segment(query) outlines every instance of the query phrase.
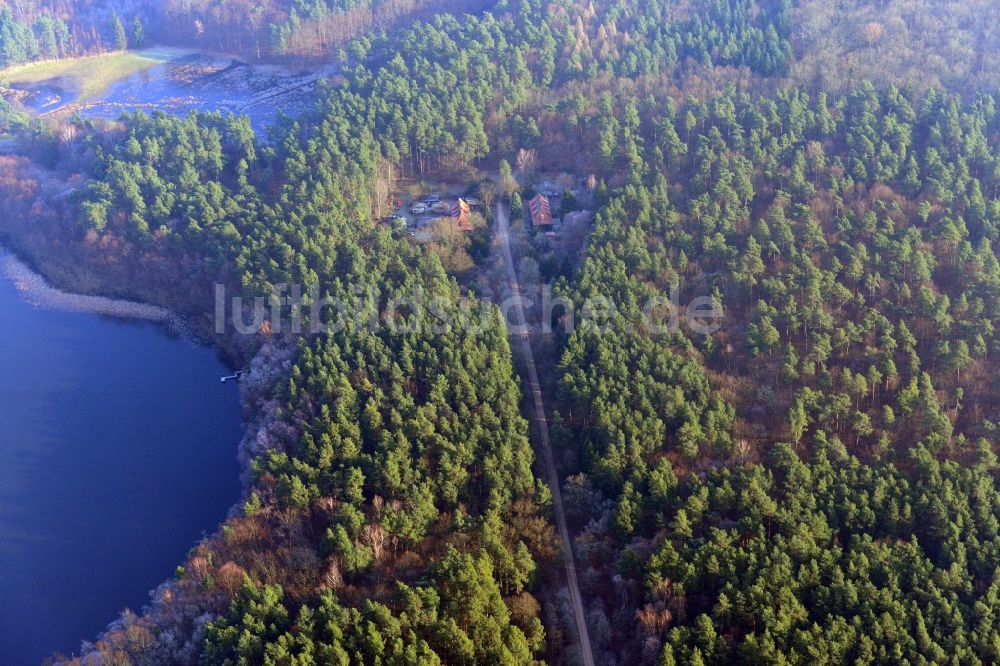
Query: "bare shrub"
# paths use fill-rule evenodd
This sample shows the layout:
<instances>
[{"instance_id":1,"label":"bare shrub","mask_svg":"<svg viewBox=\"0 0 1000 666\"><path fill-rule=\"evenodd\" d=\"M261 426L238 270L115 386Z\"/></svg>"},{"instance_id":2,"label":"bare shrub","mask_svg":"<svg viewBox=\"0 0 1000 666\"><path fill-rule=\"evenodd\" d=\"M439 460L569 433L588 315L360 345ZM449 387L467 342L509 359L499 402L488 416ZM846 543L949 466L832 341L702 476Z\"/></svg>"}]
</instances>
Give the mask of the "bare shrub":
<instances>
[{"instance_id":1,"label":"bare shrub","mask_svg":"<svg viewBox=\"0 0 1000 666\"><path fill-rule=\"evenodd\" d=\"M246 571L234 562L228 561L219 568L215 576L216 584L232 599L242 586L246 575Z\"/></svg>"},{"instance_id":2,"label":"bare shrub","mask_svg":"<svg viewBox=\"0 0 1000 666\"><path fill-rule=\"evenodd\" d=\"M636 616L646 633L652 636L659 636L663 634L669 626L673 618L672 613L667 609L661 606L655 606L652 604L647 604L641 609L636 611Z\"/></svg>"},{"instance_id":3,"label":"bare shrub","mask_svg":"<svg viewBox=\"0 0 1000 666\"><path fill-rule=\"evenodd\" d=\"M862 30L862 36L866 43L871 46L875 44L881 40L884 34L883 26L879 23L874 21L866 24Z\"/></svg>"}]
</instances>

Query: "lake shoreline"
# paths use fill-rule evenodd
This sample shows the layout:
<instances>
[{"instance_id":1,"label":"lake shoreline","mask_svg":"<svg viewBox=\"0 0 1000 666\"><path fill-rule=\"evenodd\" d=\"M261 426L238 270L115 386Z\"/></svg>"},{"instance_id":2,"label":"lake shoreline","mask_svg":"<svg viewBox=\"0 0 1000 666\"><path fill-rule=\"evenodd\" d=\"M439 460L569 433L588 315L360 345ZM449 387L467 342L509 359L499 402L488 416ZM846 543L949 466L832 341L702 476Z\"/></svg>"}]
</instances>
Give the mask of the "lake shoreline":
<instances>
[{"instance_id":1,"label":"lake shoreline","mask_svg":"<svg viewBox=\"0 0 1000 666\"><path fill-rule=\"evenodd\" d=\"M0 585L0 625L11 630L0 637L0 663L39 663L56 652L81 654L81 644L104 630L124 606L139 610L150 603L149 591L157 588L207 533L216 531L242 493L237 445L244 433L238 385L221 387L217 379L228 371L211 348L168 331L162 312L126 301L79 299L53 289L5 252L0 258L0 309L4 314L4 370L10 379L0 398L0 419L7 434L0 452L4 492L0 507L0 567L9 574Z\"/></svg>"},{"instance_id":2,"label":"lake shoreline","mask_svg":"<svg viewBox=\"0 0 1000 666\"><path fill-rule=\"evenodd\" d=\"M251 486L253 458L274 446L274 430L279 427L278 406L273 400L262 399L279 377L290 371L290 349L267 345L249 358L244 365L237 365L220 339L199 334L196 326L174 310L138 300L98 295L107 285L92 294L72 291L72 287L58 287L41 266L34 264L33 255L19 252L14 237L0 237L0 279L9 280L23 301L33 307L58 311L86 313L129 321L146 322L163 327L169 332L213 351L229 370L239 367L246 368L239 387L240 421L241 436L233 444L231 451L236 462L235 479L239 492L232 498L224 518L217 523L206 527L200 540L190 544L191 549L221 538L226 520L241 513ZM133 611L139 615L159 617L158 622L168 623L172 607L170 600L177 597L176 581L166 578L147 591L148 599ZM118 627L126 616L108 617L108 624L97 634L98 638ZM72 663L60 654L53 654L54 663ZM92 640L93 636L80 636L82 642ZM187 564L182 558L177 564Z\"/></svg>"},{"instance_id":3,"label":"lake shoreline","mask_svg":"<svg viewBox=\"0 0 1000 666\"><path fill-rule=\"evenodd\" d=\"M185 328L179 316L166 308L141 302L95 295L89 295L62 290L52 284L14 252L8 248L0 246L0 276L12 282L25 301L37 307L72 312L85 312L118 318L143 320L167 325L172 330L179 332Z\"/></svg>"},{"instance_id":4,"label":"lake shoreline","mask_svg":"<svg viewBox=\"0 0 1000 666\"><path fill-rule=\"evenodd\" d=\"M171 333L211 349L217 354L229 371L240 369L251 360L257 351L214 333L214 321L198 313L210 312L211 303L186 302L171 293L157 292L154 286L148 287L142 283L132 283L124 289L118 276L97 272L90 263L91 257L77 254L78 245L70 252L55 251L44 242L46 235L36 236L26 233L25 228L0 223L0 279L11 279L25 299L37 306L67 311L86 312L125 320L146 321L162 326ZM11 258L14 266L8 273L5 257Z\"/></svg>"}]
</instances>

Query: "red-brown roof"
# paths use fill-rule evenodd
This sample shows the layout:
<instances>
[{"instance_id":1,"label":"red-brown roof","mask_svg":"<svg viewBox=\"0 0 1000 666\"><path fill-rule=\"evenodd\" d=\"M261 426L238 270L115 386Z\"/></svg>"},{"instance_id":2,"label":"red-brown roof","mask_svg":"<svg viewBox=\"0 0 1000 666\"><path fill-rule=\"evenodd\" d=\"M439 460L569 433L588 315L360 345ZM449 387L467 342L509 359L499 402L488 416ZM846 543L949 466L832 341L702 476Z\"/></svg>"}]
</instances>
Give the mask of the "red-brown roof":
<instances>
[{"instance_id":1,"label":"red-brown roof","mask_svg":"<svg viewBox=\"0 0 1000 666\"><path fill-rule=\"evenodd\" d=\"M452 208L451 215L457 222L457 226L460 231L471 231L473 227L470 219L471 211L471 207L464 199L459 198Z\"/></svg>"},{"instance_id":2,"label":"red-brown roof","mask_svg":"<svg viewBox=\"0 0 1000 666\"><path fill-rule=\"evenodd\" d=\"M537 227L545 226L549 226L553 224L553 219L551 214L551 210L548 198L544 195L540 193L529 201L529 209L531 216L533 225Z\"/></svg>"}]
</instances>

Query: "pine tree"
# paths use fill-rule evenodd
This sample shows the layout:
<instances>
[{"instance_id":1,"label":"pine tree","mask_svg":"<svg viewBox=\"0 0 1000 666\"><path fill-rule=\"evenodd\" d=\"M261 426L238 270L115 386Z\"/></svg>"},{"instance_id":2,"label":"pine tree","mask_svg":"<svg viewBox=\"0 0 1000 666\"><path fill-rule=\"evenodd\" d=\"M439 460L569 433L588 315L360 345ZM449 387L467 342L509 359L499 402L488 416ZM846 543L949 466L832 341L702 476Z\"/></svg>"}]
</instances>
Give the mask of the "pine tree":
<instances>
[{"instance_id":1,"label":"pine tree","mask_svg":"<svg viewBox=\"0 0 1000 666\"><path fill-rule=\"evenodd\" d=\"M133 23L133 48L140 49L144 46L144 29L140 18L136 16Z\"/></svg>"},{"instance_id":2,"label":"pine tree","mask_svg":"<svg viewBox=\"0 0 1000 666\"><path fill-rule=\"evenodd\" d=\"M128 41L125 28L117 12L112 15L112 26L114 43L117 50L123 51L128 49Z\"/></svg>"}]
</instances>

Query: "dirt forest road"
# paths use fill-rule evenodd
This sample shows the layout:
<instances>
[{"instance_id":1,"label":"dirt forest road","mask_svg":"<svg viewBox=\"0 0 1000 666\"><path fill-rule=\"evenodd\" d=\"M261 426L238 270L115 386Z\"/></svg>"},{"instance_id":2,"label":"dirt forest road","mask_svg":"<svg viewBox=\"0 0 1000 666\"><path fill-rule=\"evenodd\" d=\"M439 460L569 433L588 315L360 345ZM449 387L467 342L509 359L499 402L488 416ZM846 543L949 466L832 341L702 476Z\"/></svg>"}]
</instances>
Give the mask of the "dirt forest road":
<instances>
[{"instance_id":1,"label":"dirt forest road","mask_svg":"<svg viewBox=\"0 0 1000 666\"><path fill-rule=\"evenodd\" d=\"M548 475L548 484L552 493L553 504L569 590L580 644L581 661L586 666L594 666L595 662L590 642L572 546L566 522L558 472L550 444L546 413L530 340L525 313L520 300L521 293L511 248L510 227L506 209L499 203L496 208L496 226L497 238L501 244L506 271L512 296L516 296L514 309L516 322L507 321L511 328L511 335L516 341L522 357L526 381L532 396L532 403L539 446Z\"/></svg>"}]
</instances>

